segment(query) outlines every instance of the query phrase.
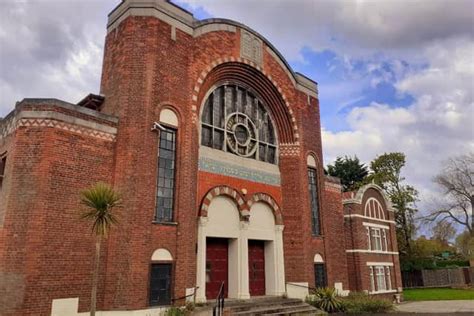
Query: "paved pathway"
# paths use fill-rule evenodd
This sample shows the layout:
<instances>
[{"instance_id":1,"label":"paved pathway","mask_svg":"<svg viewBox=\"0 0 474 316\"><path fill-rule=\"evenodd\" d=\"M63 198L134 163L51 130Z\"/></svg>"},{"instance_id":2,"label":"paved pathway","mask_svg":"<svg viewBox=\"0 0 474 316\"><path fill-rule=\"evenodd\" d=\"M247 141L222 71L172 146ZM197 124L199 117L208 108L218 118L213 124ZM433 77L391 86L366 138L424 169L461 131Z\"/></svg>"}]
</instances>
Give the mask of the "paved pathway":
<instances>
[{"instance_id":1,"label":"paved pathway","mask_svg":"<svg viewBox=\"0 0 474 316\"><path fill-rule=\"evenodd\" d=\"M397 306L398 311L408 313L426 313L430 314L445 313L472 313L474 316L474 300L446 300L442 301L423 301L405 302Z\"/></svg>"}]
</instances>

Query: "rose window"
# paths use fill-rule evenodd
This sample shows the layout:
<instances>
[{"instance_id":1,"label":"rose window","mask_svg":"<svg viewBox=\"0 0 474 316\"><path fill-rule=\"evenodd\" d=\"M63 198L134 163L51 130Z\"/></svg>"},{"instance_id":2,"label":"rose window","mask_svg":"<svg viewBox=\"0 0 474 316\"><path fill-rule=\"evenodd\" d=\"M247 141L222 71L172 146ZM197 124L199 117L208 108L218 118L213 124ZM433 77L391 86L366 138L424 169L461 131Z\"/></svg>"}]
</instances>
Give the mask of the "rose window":
<instances>
[{"instance_id":1,"label":"rose window","mask_svg":"<svg viewBox=\"0 0 474 316\"><path fill-rule=\"evenodd\" d=\"M205 146L229 152L239 156L255 159L271 163L276 163L276 151L277 149L274 128L270 117L263 103L250 91L236 85L225 85L217 88L211 93L205 103L202 115L201 124L201 144Z\"/></svg>"}]
</instances>

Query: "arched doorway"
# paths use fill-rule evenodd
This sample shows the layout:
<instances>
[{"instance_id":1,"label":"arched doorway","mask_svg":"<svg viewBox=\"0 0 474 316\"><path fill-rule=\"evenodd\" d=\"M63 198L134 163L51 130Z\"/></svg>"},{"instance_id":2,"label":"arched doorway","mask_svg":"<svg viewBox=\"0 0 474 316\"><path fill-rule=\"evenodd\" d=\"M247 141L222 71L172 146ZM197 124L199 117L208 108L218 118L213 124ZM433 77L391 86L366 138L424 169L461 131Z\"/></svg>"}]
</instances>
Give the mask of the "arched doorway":
<instances>
[{"instance_id":1,"label":"arched doorway","mask_svg":"<svg viewBox=\"0 0 474 316\"><path fill-rule=\"evenodd\" d=\"M232 195L218 195L207 201L206 212L205 216L199 217L197 262L197 301L214 300L220 284L224 282L226 286L226 295L230 298L247 299L252 296L267 295L280 295L285 292L284 282L283 242L282 237L283 225L276 224L274 211L270 205L262 201L251 202L250 212L246 211L242 213L239 209L239 203L235 201Z\"/></svg>"}]
</instances>

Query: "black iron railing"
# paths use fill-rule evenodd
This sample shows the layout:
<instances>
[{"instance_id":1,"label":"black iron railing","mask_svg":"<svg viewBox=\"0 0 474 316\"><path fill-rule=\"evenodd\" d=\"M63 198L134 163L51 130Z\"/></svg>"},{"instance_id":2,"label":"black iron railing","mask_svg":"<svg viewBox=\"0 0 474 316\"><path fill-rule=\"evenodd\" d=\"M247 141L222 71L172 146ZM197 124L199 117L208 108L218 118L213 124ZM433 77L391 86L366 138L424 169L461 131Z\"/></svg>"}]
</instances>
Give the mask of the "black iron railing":
<instances>
[{"instance_id":1,"label":"black iron railing","mask_svg":"<svg viewBox=\"0 0 474 316\"><path fill-rule=\"evenodd\" d=\"M180 297L176 298L172 298L171 300L174 304L174 302L186 299L189 297L193 296L193 302L196 303L196 290L200 288L198 287L194 287L193 293Z\"/></svg>"},{"instance_id":2,"label":"black iron railing","mask_svg":"<svg viewBox=\"0 0 474 316\"><path fill-rule=\"evenodd\" d=\"M307 288L311 293L311 291L315 291L318 289L316 288L300 284L290 282L286 282L285 287L287 288L288 285L304 288ZM287 290L286 292L288 292Z\"/></svg>"},{"instance_id":3,"label":"black iron railing","mask_svg":"<svg viewBox=\"0 0 474 316\"><path fill-rule=\"evenodd\" d=\"M222 316L223 314L225 299L225 285L222 281L219 292L216 299L216 304L213 309L213 316Z\"/></svg>"}]
</instances>

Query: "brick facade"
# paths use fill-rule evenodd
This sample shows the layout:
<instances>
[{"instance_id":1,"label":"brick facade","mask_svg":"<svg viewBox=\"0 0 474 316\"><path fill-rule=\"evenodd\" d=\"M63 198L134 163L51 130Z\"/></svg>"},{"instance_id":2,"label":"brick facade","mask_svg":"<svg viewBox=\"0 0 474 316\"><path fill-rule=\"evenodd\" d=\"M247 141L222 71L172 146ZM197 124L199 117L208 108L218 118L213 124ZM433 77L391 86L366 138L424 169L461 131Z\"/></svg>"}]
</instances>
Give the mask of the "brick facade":
<instances>
[{"instance_id":1,"label":"brick facade","mask_svg":"<svg viewBox=\"0 0 474 316\"><path fill-rule=\"evenodd\" d=\"M386 264L390 269L391 273L390 278L391 288L388 293L373 293L375 294L389 296L388 294L401 292L402 285L399 258L396 235L394 211L389 200L383 193L382 189L375 185L371 184L361 188L356 192L351 192L345 193L343 201L344 205L345 231L346 251L349 275L349 289L352 291L371 291L370 271L368 266L375 266L375 263ZM382 251L373 250L373 245L369 245L368 229L371 227L381 228L385 230L387 241L386 248L382 238ZM378 201L382 207L383 214L377 218L368 215L365 209L370 198Z\"/></svg>"},{"instance_id":2,"label":"brick facade","mask_svg":"<svg viewBox=\"0 0 474 316\"><path fill-rule=\"evenodd\" d=\"M328 285L340 283L343 290L369 289L364 262L381 260L380 255L350 254L345 250L362 247L364 240L362 219L343 217L351 212L361 212L358 204L343 202L339 184L323 176L321 131L316 84L299 74L294 73L271 44L255 32L240 24L226 20L197 21L188 13L167 2L148 0L148 6L138 8L135 1L124 1L110 15L105 47L101 86L105 100L98 111L56 100L26 99L17 105L14 111L0 122L0 155L7 154L5 177L0 194L0 310L1 314L49 315L53 299L79 297L79 311L88 311L94 248L88 224L78 219L80 208L77 192L99 181L111 183L122 195L123 204L116 210L121 223L111 233L102 251L97 310L132 310L148 308L151 258L155 249L166 248L173 256L172 296L180 297L196 285L198 218L204 215L213 197L223 194L235 199L241 213L247 216L253 203L264 202L273 210L276 225L283 225L284 277L286 282L303 282L314 287L314 256L320 253L326 266ZM209 91L217 85L230 82L248 86L264 101L272 115L278 137L278 184L233 175L200 170L200 113ZM178 117L174 217L171 223L154 223L156 201L158 133L151 130L154 122L160 122L160 112L165 108L173 111ZM308 154L315 158L317 171L322 234L316 237L312 236L307 167ZM397 255L389 257L396 266L392 283L401 286ZM396 251L395 229L391 226L390 249ZM256 50L246 50L247 38L252 39ZM378 195L372 190L365 195Z\"/></svg>"}]
</instances>

